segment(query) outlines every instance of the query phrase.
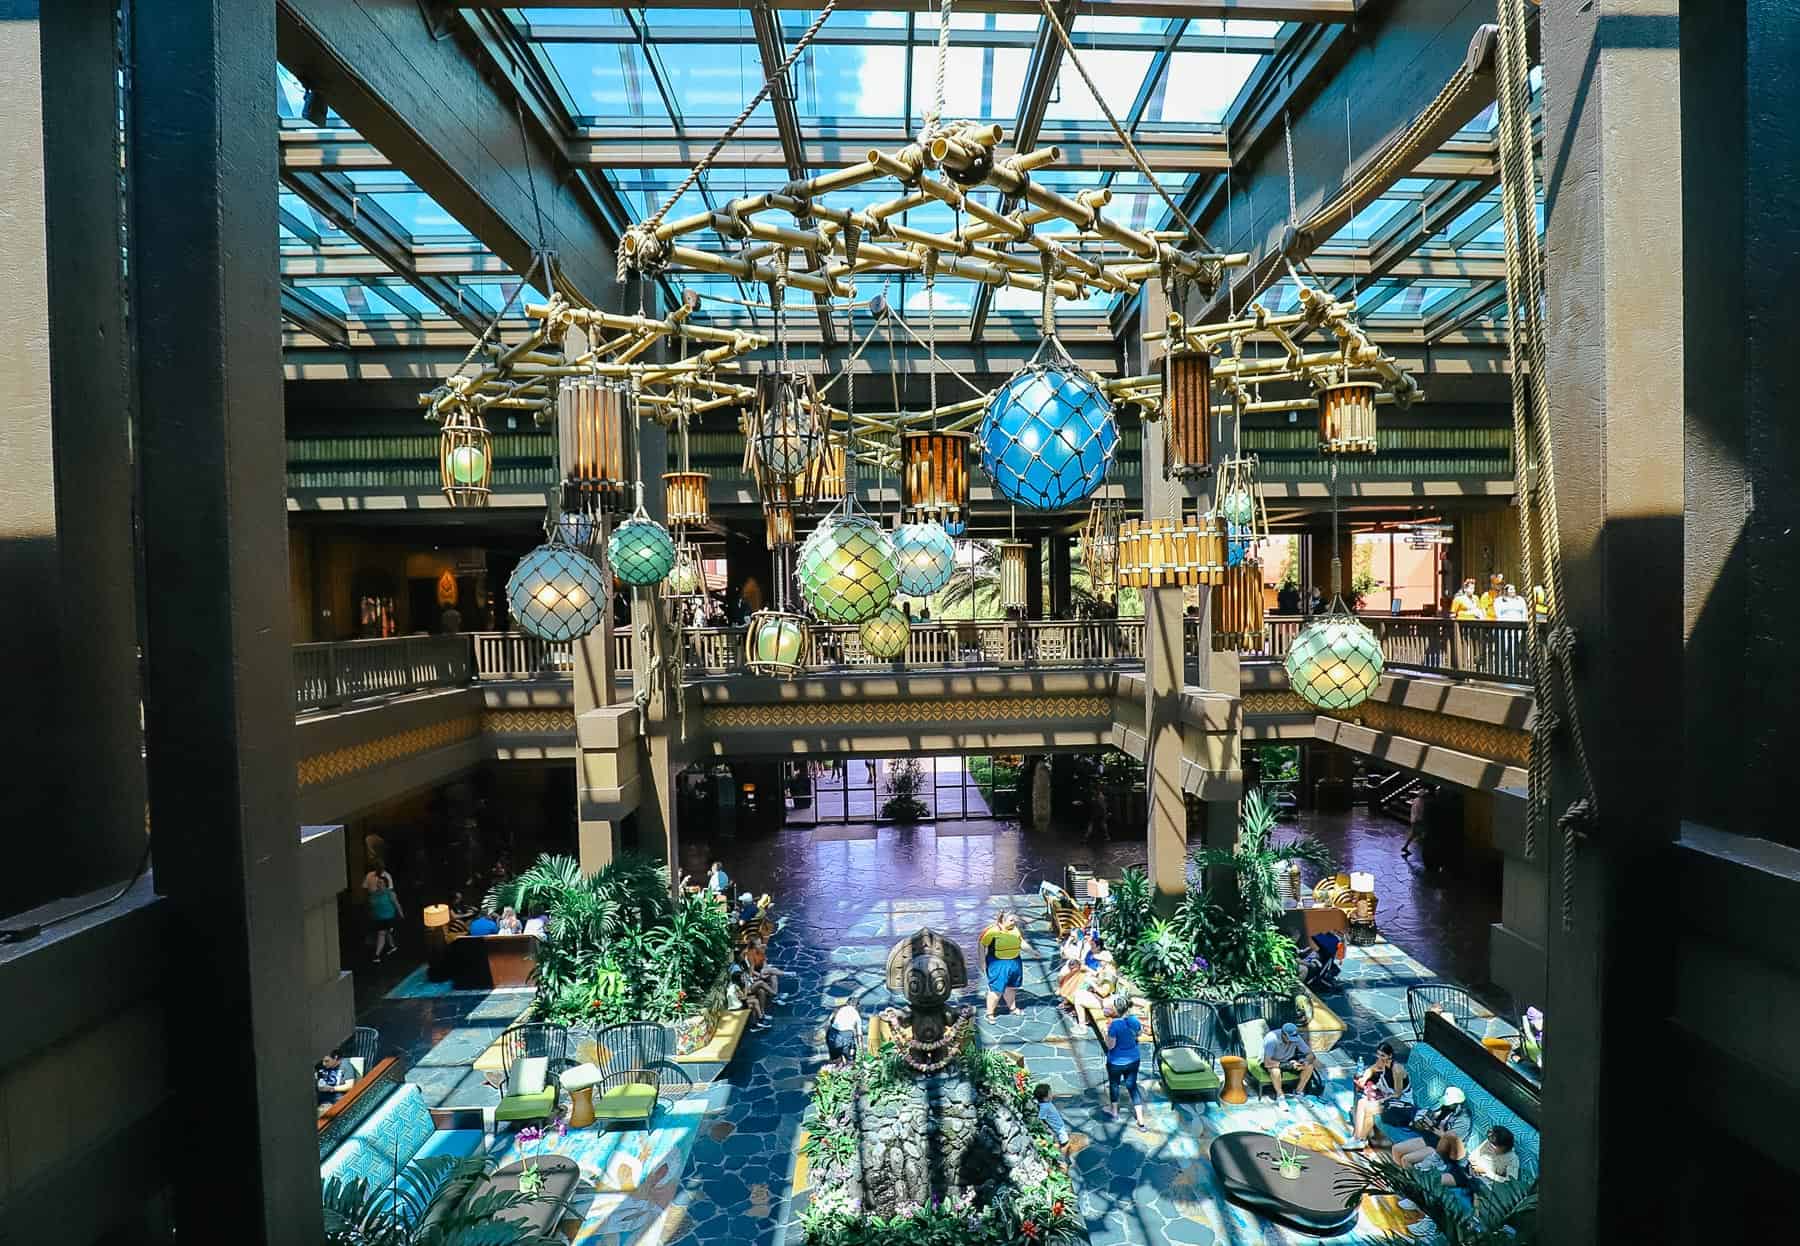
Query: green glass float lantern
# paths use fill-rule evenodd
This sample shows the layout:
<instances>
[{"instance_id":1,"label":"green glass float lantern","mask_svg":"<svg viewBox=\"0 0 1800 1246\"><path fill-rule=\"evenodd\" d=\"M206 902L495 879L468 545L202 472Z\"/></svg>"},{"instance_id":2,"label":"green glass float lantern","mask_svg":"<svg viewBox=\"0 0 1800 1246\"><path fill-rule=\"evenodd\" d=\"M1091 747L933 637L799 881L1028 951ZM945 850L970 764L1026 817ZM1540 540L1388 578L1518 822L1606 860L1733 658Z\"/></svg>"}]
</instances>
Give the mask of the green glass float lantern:
<instances>
[{"instance_id":1,"label":"green glass float lantern","mask_svg":"<svg viewBox=\"0 0 1800 1246\"><path fill-rule=\"evenodd\" d=\"M881 526L866 515L857 512L853 497L847 495L842 506L810 533L799 553L798 571L802 596L819 618L836 623L859 623L873 616L891 601L898 589L899 576L893 544Z\"/></svg>"},{"instance_id":2,"label":"green glass float lantern","mask_svg":"<svg viewBox=\"0 0 1800 1246\"><path fill-rule=\"evenodd\" d=\"M954 541L941 525L930 523L912 523L897 526L892 538L896 556L899 591L908 596L923 597L940 591L946 587L954 574L956 554Z\"/></svg>"},{"instance_id":3,"label":"green glass float lantern","mask_svg":"<svg viewBox=\"0 0 1800 1246\"><path fill-rule=\"evenodd\" d=\"M554 529L548 541L522 558L506 583L507 600L513 618L525 633L545 641L566 642L584 636L598 627L610 605L600 565L564 541L559 531Z\"/></svg>"},{"instance_id":4,"label":"green glass float lantern","mask_svg":"<svg viewBox=\"0 0 1800 1246\"><path fill-rule=\"evenodd\" d=\"M637 506L633 513L612 534L608 542L608 558L615 576L625 584L637 587L655 585L670 573L676 558L675 544L667 529L649 517L642 500L642 483L637 486Z\"/></svg>"},{"instance_id":5,"label":"green glass float lantern","mask_svg":"<svg viewBox=\"0 0 1800 1246\"><path fill-rule=\"evenodd\" d=\"M472 508L486 506L489 499L489 482L492 460L491 442L488 430L479 416L460 402L446 416L440 432L440 470L442 491L453 508Z\"/></svg>"},{"instance_id":6,"label":"green glass float lantern","mask_svg":"<svg viewBox=\"0 0 1800 1246\"><path fill-rule=\"evenodd\" d=\"M673 598L685 598L702 596L705 591L703 563L698 547L686 540L676 543L674 561L664 583L664 595Z\"/></svg>"},{"instance_id":7,"label":"green glass float lantern","mask_svg":"<svg viewBox=\"0 0 1800 1246\"><path fill-rule=\"evenodd\" d=\"M793 675L803 666L808 632L806 619L800 615L778 610L756 612L751 616L746 631L745 663L752 672L763 674Z\"/></svg>"},{"instance_id":8,"label":"green glass float lantern","mask_svg":"<svg viewBox=\"0 0 1800 1246\"><path fill-rule=\"evenodd\" d=\"M909 644L911 631L910 622L902 611L893 605L887 605L860 625L859 634L863 648L870 656L882 660L897 660L904 655Z\"/></svg>"},{"instance_id":9,"label":"green glass float lantern","mask_svg":"<svg viewBox=\"0 0 1800 1246\"><path fill-rule=\"evenodd\" d=\"M1292 689L1313 706L1328 711L1347 710L1363 703L1377 686L1384 668L1384 658L1379 641L1356 617L1344 608L1341 601L1335 601L1331 612L1307 625L1291 644L1285 663Z\"/></svg>"}]
</instances>

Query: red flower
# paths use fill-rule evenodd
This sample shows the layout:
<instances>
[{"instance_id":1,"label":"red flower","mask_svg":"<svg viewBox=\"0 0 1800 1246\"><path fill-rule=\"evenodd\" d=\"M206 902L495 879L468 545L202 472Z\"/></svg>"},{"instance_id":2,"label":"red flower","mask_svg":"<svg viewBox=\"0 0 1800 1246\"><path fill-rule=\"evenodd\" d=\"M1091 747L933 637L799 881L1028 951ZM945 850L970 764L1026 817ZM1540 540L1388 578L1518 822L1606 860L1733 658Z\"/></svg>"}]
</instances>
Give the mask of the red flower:
<instances>
[{"instance_id":1,"label":"red flower","mask_svg":"<svg viewBox=\"0 0 1800 1246\"><path fill-rule=\"evenodd\" d=\"M1053 1215L1061 1217L1064 1213L1065 1209L1065 1205L1060 1199L1054 1202L1051 1210Z\"/></svg>"},{"instance_id":2,"label":"red flower","mask_svg":"<svg viewBox=\"0 0 1800 1246\"><path fill-rule=\"evenodd\" d=\"M1027 1219L1020 1224L1021 1232L1029 1238L1035 1239L1039 1233L1039 1229L1035 1221Z\"/></svg>"}]
</instances>

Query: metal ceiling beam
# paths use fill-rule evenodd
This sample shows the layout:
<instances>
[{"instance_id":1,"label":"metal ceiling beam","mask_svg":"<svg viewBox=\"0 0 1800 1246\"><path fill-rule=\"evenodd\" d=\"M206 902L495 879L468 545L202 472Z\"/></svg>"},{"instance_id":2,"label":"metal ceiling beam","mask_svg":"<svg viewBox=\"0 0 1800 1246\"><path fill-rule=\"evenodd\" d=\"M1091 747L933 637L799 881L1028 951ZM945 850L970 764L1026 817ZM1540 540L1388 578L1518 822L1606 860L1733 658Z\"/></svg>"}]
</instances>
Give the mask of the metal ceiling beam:
<instances>
[{"instance_id":1,"label":"metal ceiling beam","mask_svg":"<svg viewBox=\"0 0 1800 1246\"><path fill-rule=\"evenodd\" d=\"M280 287L280 306L283 319L331 347L347 348L351 341L347 319L331 306L311 293L284 280Z\"/></svg>"},{"instance_id":2,"label":"metal ceiling beam","mask_svg":"<svg viewBox=\"0 0 1800 1246\"><path fill-rule=\"evenodd\" d=\"M1496 177L1447 183L1425 194L1418 213L1401 211L1377 233L1370 246L1370 265L1365 275L1369 282L1388 275L1409 275L1402 272L1408 260L1446 227L1490 193L1499 184ZM1312 262L1315 271L1319 271L1319 259L1316 254Z\"/></svg>"},{"instance_id":3,"label":"metal ceiling beam","mask_svg":"<svg viewBox=\"0 0 1800 1246\"><path fill-rule=\"evenodd\" d=\"M598 306L615 302L614 247L616 232L580 179L572 177L559 136L549 134L504 71L482 63L466 18L451 12L439 38L414 0L277 0L277 48L281 60L450 214L518 272L528 271L540 244L556 251L563 285Z\"/></svg>"},{"instance_id":4,"label":"metal ceiling beam","mask_svg":"<svg viewBox=\"0 0 1800 1246\"><path fill-rule=\"evenodd\" d=\"M1505 278L1505 260L1499 255L1466 256L1455 254L1414 255L1379 266L1365 254L1334 251L1330 253L1315 253L1308 263L1312 272L1320 277L1346 279L1341 285L1346 288L1352 284L1365 288L1382 277L1400 278L1498 280Z\"/></svg>"},{"instance_id":5,"label":"metal ceiling beam","mask_svg":"<svg viewBox=\"0 0 1800 1246\"><path fill-rule=\"evenodd\" d=\"M1424 339L1428 345L1486 315L1506 301L1507 289L1505 280L1474 286L1468 292L1449 301L1446 306L1435 311L1424 325Z\"/></svg>"},{"instance_id":6,"label":"metal ceiling beam","mask_svg":"<svg viewBox=\"0 0 1800 1246\"><path fill-rule=\"evenodd\" d=\"M756 0L751 9L751 22L766 81L770 84L769 102L774 116L785 169L791 181L803 180L809 174L804 138L795 107L792 83L789 73L780 72L788 55L778 16L767 0ZM816 292L813 296L822 340L827 347L836 345L837 337L831 318L831 303L828 295ZM818 270L821 262L809 256L805 264L809 271Z\"/></svg>"},{"instance_id":7,"label":"metal ceiling beam","mask_svg":"<svg viewBox=\"0 0 1800 1246\"><path fill-rule=\"evenodd\" d=\"M446 315L465 327L472 336L480 337L487 328L486 318L468 310L454 281L422 271L415 258L409 232L371 198L359 196L348 175L318 171L283 170L281 182L360 245L388 271L407 280Z\"/></svg>"},{"instance_id":8,"label":"metal ceiling beam","mask_svg":"<svg viewBox=\"0 0 1800 1246\"><path fill-rule=\"evenodd\" d=\"M1355 20L1366 0L1076 0L1075 11L1078 15L1188 19L1221 19L1343 23ZM939 0L838 0L838 12L936 13ZM1035 0L958 0L957 9L962 12L1037 16L1041 11ZM716 0L648 0L633 7L650 10L717 9ZM817 0L766 0L772 9L804 11L818 9ZM592 7L590 0L542 0L532 7L544 9L582 9ZM463 8L496 10L516 7L515 0L463 0Z\"/></svg>"},{"instance_id":9,"label":"metal ceiling beam","mask_svg":"<svg viewBox=\"0 0 1800 1246\"><path fill-rule=\"evenodd\" d=\"M625 10L627 22L607 25L529 23L521 27L532 43L637 44L633 10ZM902 27L847 26L829 23L815 35L812 46L883 47L931 47L932 41ZM657 45L737 46L754 43L739 25L663 24L653 33ZM1193 31L1180 40L1181 51L1263 54L1278 49L1280 35L1251 35ZM1071 40L1079 50L1158 51L1166 45L1167 37L1159 31L1071 31ZM1036 32L1026 28L987 29L958 27L954 35L956 47L967 48L1030 50L1036 41Z\"/></svg>"}]
</instances>

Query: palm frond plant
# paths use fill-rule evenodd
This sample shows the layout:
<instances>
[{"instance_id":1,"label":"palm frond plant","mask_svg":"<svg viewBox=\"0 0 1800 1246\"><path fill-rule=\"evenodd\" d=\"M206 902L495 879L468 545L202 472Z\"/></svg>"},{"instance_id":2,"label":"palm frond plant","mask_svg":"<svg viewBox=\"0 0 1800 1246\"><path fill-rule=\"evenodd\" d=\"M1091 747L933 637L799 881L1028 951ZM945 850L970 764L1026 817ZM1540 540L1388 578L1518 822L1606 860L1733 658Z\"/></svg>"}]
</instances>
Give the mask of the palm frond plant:
<instances>
[{"instance_id":1,"label":"palm frond plant","mask_svg":"<svg viewBox=\"0 0 1800 1246\"><path fill-rule=\"evenodd\" d=\"M1402 1166L1387 1156L1362 1154L1344 1157L1345 1170L1336 1178L1335 1190L1344 1197L1347 1208L1367 1196L1391 1196L1412 1202L1433 1225L1434 1235L1427 1240L1435 1246L1533 1246L1536 1241L1537 1184L1535 1178L1480 1185L1472 1201L1455 1188L1443 1185L1440 1173L1419 1171ZM1421 1239L1409 1236L1405 1241L1416 1242Z\"/></svg>"},{"instance_id":2,"label":"palm frond plant","mask_svg":"<svg viewBox=\"0 0 1800 1246\"><path fill-rule=\"evenodd\" d=\"M949 619L953 617L968 619L999 617L1001 584L999 546L987 541L966 542L968 557L962 557L960 549L955 571L948 585L927 600L934 619Z\"/></svg>"},{"instance_id":3,"label":"palm frond plant","mask_svg":"<svg viewBox=\"0 0 1800 1246\"><path fill-rule=\"evenodd\" d=\"M483 1157L434 1156L416 1160L402 1168L391 1185L373 1185L363 1178L329 1180L323 1191L324 1246L560 1246L561 1238L543 1235L514 1220L498 1218L504 1213L529 1205L535 1198L517 1191L487 1190L468 1198L469 1191L487 1175L492 1164Z\"/></svg>"},{"instance_id":4,"label":"palm frond plant","mask_svg":"<svg viewBox=\"0 0 1800 1246\"><path fill-rule=\"evenodd\" d=\"M1274 923L1284 910L1279 888L1280 869L1289 862L1300 861L1328 870L1332 863L1331 853L1319 841L1301 832L1278 844L1272 840L1278 824L1274 805L1258 787L1245 795L1237 843L1232 848L1204 846L1192 853L1192 860L1206 878L1209 892L1216 887L1218 878L1235 879L1240 909L1247 920ZM1222 902L1226 897L1214 894L1213 899Z\"/></svg>"}]
</instances>

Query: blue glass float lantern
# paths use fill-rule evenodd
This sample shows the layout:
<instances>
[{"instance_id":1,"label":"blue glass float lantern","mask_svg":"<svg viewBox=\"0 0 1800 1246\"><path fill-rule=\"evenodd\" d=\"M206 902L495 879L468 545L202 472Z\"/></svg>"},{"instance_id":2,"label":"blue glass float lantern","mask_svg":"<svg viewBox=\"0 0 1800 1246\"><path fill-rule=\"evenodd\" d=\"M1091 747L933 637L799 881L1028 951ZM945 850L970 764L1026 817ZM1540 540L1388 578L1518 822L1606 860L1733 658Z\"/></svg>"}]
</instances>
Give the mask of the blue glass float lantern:
<instances>
[{"instance_id":1,"label":"blue glass float lantern","mask_svg":"<svg viewBox=\"0 0 1800 1246\"><path fill-rule=\"evenodd\" d=\"M911 635L910 622L902 611L889 604L861 624L859 635L864 649L870 656L882 660L897 660L905 654Z\"/></svg>"},{"instance_id":2,"label":"blue glass float lantern","mask_svg":"<svg viewBox=\"0 0 1800 1246\"><path fill-rule=\"evenodd\" d=\"M1377 686L1384 668L1384 659L1379 640L1338 601L1330 613L1308 624L1293 641L1285 663L1292 688L1310 704L1327 711L1346 710L1361 704Z\"/></svg>"},{"instance_id":3,"label":"blue glass float lantern","mask_svg":"<svg viewBox=\"0 0 1800 1246\"><path fill-rule=\"evenodd\" d=\"M853 498L847 496L842 507L819 524L800 548L798 574L803 597L819 618L835 623L859 623L871 617L890 602L898 589L898 572L893 544L884 530L874 520L855 511Z\"/></svg>"},{"instance_id":4,"label":"blue glass float lantern","mask_svg":"<svg viewBox=\"0 0 1800 1246\"><path fill-rule=\"evenodd\" d=\"M892 538L896 556L899 592L909 596L923 597L940 591L948 585L954 573L956 554L954 542L943 526L930 523L901 524L895 531Z\"/></svg>"},{"instance_id":5,"label":"blue glass float lantern","mask_svg":"<svg viewBox=\"0 0 1800 1246\"><path fill-rule=\"evenodd\" d=\"M636 510L612 534L608 543L608 556L613 572L622 583L636 587L655 585L668 575L674 564L676 555L674 541L667 529L649 517L642 500L642 487L639 483Z\"/></svg>"},{"instance_id":6,"label":"blue glass float lantern","mask_svg":"<svg viewBox=\"0 0 1800 1246\"><path fill-rule=\"evenodd\" d=\"M595 561L566 543L557 531L550 540L521 559L506 583L507 600L513 618L525 633L545 641L566 642L586 635L599 625L610 605L601 569Z\"/></svg>"},{"instance_id":7,"label":"blue glass float lantern","mask_svg":"<svg viewBox=\"0 0 1800 1246\"><path fill-rule=\"evenodd\" d=\"M981 465L1005 498L1035 510L1056 510L1089 497L1102 482L1120 441L1111 402L1093 378L1067 361L1033 362L1009 379L991 398L976 431Z\"/></svg>"},{"instance_id":8,"label":"blue glass float lantern","mask_svg":"<svg viewBox=\"0 0 1800 1246\"><path fill-rule=\"evenodd\" d=\"M564 511L557 520L559 534L564 542L592 556L596 554L600 527L598 516L584 511Z\"/></svg>"}]
</instances>

